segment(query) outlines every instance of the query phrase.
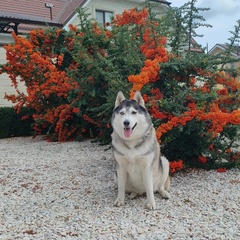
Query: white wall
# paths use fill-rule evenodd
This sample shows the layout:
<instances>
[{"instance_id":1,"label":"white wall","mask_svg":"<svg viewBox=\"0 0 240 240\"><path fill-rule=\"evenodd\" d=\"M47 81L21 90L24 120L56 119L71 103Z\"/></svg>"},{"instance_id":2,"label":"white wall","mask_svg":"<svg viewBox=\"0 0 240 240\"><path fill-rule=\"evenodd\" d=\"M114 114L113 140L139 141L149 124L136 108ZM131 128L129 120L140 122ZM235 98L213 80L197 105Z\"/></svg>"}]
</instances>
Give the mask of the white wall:
<instances>
[{"instance_id":1,"label":"white wall","mask_svg":"<svg viewBox=\"0 0 240 240\"><path fill-rule=\"evenodd\" d=\"M10 79L9 79L7 74L4 73L0 75L0 107L5 106L10 106L12 105L11 102L10 102L5 99L4 98L5 92L8 92L8 94L14 93L14 89L11 87L11 83ZM0 64L2 64L6 62L5 51L3 47L0 47Z\"/></svg>"},{"instance_id":2,"label":"white wall","mask_svg":"<svg viewBox=\"0 0 240 240\"><path fill-rule=\"evenodd\" d=\"M91 14L92 18L96 18L95 14L96 10L101 10L110 11L114 13L114 17L117 14L121 14L125 9L129 9L137 7L141 7L141 4L145 1L143 0L91 0L93 1L88 1L86 5L84 7L89 10L87 12ZM156 11L161 14L163 14L167 11L168 7L167 5L158 3L157 6ZM70 23L77 26L79 24L79 20L77 14L66 24L65 28L66 30Z\"/></svg>"},{"instance_id":3,"label":"white wall","mask_svg":"<svg viewBox=\"0 0 240 240\"><path fill-rule=\"evenodd\" d=\"M14 88L10 85L12 84L10 79L7 74L4 73L0 75L0 107L9 106L13 106L12 102L5 99L4 98L5 93L10 94L14 94L16 93ZM6 63L6 53L5 49L1 46L0 47L0 64L2 64ZM11 34L5 38L1 38L1 36L0 35L1 40L1 44L3 39L5 40L4 43L11 42L12 40ZM23 83L20 83L19 85L19 89L24 92L25 92L25 88Z\"/></svg>"}]
</instances>

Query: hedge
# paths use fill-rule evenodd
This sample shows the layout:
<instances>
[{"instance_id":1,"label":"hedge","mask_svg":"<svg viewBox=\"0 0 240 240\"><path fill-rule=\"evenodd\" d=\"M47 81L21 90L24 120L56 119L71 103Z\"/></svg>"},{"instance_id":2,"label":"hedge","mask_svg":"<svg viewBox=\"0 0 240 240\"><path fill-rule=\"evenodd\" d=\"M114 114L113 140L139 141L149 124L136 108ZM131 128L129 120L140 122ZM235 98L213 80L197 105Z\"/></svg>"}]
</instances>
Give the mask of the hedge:
<instances>
[{"instance_id":1,"label":"hedge","mask_svg":"<svg viewBox=\"0 0 240 240\"><path fill-rule=\"evenodd\" d=\"M25 107L23 107L21 113L19 114L15 111L13 107L1 107L0 110L0 138L16 137L23 136L28 136L33 135L33 132L32 127L33 121L32 117L33 111Z\"/></svg>"}]
</instances>

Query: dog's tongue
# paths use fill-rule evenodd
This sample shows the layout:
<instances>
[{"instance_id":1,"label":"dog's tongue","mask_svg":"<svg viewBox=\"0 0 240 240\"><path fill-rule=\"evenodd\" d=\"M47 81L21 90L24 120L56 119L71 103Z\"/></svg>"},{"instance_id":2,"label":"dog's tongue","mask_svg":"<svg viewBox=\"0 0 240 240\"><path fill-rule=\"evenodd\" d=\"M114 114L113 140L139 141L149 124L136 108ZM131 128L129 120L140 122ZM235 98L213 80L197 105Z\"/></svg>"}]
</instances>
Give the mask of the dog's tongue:
<instances>
[{"instance_id":1,"label":"dog's tongue","mask_svg":"<svg viewBox=\"0 0 240 240\"><path fill-rule=\"evenodd\" d=\"M130 128L125 128L124 131L124 135L127 139L128 138L130 137L132 133L132 129Z\"/></svg>"}]
</instances>

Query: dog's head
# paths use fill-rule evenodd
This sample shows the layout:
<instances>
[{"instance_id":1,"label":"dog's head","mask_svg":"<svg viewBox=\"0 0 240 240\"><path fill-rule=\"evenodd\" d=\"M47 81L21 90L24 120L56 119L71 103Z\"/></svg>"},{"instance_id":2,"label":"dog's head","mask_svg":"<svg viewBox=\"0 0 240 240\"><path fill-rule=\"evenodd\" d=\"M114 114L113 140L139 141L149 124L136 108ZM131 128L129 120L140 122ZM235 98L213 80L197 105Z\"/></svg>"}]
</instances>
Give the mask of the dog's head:
<instances>
[{"instance_id":1,"label":"dog's head","mask_svg":"<svg viewBox=\"0 0 240 240\"><path fill-rule=\"evenodd\" d=\"M146 131L151 123L150 117L145 107L144 101L140 92L138 90L135 94L133 100L126 100L122 92L120 90L116 98L114 112L113 110L112 125L113 129L115 130L120 137L126 140L134 140L143 136Z\"/></svg>"}]
</instances>

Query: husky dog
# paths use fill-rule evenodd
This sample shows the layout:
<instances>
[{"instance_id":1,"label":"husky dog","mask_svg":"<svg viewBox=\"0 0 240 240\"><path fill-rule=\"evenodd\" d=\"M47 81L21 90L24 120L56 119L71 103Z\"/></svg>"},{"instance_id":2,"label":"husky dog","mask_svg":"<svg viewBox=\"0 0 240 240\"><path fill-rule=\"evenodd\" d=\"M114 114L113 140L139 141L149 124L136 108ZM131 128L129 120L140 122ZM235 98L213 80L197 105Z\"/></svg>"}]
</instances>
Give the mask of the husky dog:
<instances>
[{"instance_id":1,"label":"husky dog","mask_svg":"<svg viewBox=\"0 0 240 240\"><path fill-rule=\"evenodd\" d=\"M122 92L119 90L115 103L115 107L113 111L112 122L113 131L112 136L113 154L117 162L117 172L116 179L118 186L118 195L114 205L119 206L124 205L125 192L130 194L130 200L145 193L147 196L147 203L146 207L151 210L155 210L156 206L154 198L154 192L159 192L162 197L167 199L170 197L168 192L170 187L169 170L169 163L167 159L160 155L160 147L157 140L155 130L152 123L151 118L145 107L144 101L139 91L135 93L133 100L126 100Z\"/></svg>"}]
</instances>

